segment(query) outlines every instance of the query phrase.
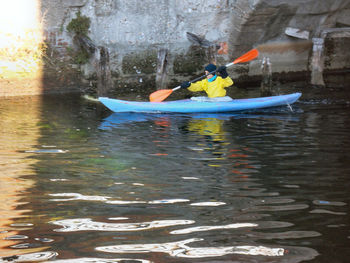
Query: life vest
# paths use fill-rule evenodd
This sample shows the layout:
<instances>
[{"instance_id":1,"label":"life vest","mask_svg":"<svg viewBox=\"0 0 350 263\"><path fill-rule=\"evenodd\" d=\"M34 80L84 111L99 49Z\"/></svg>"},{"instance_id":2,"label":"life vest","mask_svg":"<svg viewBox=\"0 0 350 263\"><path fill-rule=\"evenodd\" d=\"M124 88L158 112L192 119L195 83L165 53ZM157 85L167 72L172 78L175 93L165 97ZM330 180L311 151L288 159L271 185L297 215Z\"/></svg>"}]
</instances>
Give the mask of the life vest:
<instances>
[{"instance_id":1,"label":"life vest","mask_svg":"<svg viewBox=\"0 0 350 263\"><path fill-rule=\"evenodd\" d=\"M204 91L206 92L209 98L222 97L226 96L226 91L225 89L233 84L233 80L229 77L224 78L224 79L220 76L216 76L215 80L211 81L211 82L206 79L193 83L191 83L190 87L187 89L193 92Z\"/></svg>"}]
</instances>

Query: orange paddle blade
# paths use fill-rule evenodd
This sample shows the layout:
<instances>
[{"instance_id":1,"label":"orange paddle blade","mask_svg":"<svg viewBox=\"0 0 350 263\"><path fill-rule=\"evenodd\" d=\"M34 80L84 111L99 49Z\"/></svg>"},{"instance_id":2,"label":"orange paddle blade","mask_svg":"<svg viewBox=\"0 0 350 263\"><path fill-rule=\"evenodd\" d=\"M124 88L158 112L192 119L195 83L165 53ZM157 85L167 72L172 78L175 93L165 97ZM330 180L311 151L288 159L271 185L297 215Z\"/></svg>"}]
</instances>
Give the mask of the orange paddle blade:
<instances>
[{"instance_id":1,"label":"orange paddle blade","mask_svg":"<svg viewBox=\"0 0 350 263\"><path fill-rule=\"evenodd\" d=\"M252 60L256 58L259 54L258 50L257 49L253 49L251 50L235 60L234 60L233 64L241 63L243 62L247 62Z\"/></svg>"},{"instance_id":2,"label":"orange paddle blade","mask_svg":"<svg viewBox=\"0 0 350 263\"><path fill-rule=\"evenodd\" d=\"M161 102L169 96L173 91L172 89L162 89L164 90L159 90L152 93L151 93L149 97L151 103L152 102Z\"/></svg>"}]
</instances>

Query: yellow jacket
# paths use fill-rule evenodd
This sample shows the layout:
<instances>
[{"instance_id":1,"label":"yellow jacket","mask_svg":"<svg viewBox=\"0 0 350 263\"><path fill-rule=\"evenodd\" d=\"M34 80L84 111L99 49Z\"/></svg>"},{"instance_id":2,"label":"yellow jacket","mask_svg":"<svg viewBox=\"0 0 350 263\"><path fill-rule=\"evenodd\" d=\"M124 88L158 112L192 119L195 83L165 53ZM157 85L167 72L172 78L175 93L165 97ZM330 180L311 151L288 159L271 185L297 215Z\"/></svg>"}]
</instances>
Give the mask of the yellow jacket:
<instances>
[{"instance_id":1,"label":"yellow jacket","mask_svg":"<svg viewBox=\"0 0 350 263\"><path fill-rule=\"evenodd\" d=\"M215 80L211 82L208 81L208 79L204 79L200 81L194 82L196 83L191 83L190 87L188 87L188 90L192 91L192 92L205 91L207 94L209 98L222 97L226 96L226 91L225 89L233 84L233 80L229 77L224 78L224 80L221 76L217 76Z\"/></svg>"}]
</instances>

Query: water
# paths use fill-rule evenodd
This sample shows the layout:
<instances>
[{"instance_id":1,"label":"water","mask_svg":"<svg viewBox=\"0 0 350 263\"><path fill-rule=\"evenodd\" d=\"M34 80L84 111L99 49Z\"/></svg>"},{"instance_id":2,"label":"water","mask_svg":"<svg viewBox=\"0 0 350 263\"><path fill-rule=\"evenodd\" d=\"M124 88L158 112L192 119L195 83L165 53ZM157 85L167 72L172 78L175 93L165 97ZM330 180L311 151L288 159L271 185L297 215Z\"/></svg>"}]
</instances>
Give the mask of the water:
<instances>
[{"instance_id":1,"label":"water","mask_svg":"<svg viewBox=\"0 0 350 263\"><path fill-rule=\"evenodd\" d=\"M80 97L57 96L42 98L28 98L0 101L0 198L0 262L41 262L47 260L53 262L348 262L350 239L349 214L350 164L350 135L350 100L343 90L305 90L299 103L292 105L293 111L286 107L242 114L112 114L95 102L90 102Z\"/></svg>"}]
</instances>

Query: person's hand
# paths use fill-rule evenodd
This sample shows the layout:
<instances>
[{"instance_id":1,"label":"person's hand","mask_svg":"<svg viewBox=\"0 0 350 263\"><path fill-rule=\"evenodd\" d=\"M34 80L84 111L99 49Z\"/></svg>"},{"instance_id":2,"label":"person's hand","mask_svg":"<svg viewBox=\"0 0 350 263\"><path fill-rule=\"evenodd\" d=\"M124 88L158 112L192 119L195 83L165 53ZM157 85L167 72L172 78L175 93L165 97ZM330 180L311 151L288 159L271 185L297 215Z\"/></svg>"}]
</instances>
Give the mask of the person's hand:
<instances>
[{"instance_id":1,"label":"person's hand","mask_svg":"<svg viewBox=\"0 0 350 263\"><path fill-rule=\"evenodd\" d=\"M226 70L226 66L220 66L217 71L218 72L219 72L221 77L224 78L225 78L229 75L228 74Z\"/></svg>"},{"instance_id":2,"label":"person's hand","mask_svg":"<svg viewBox=\"0 0 350 263\"><path fill-rule=\"evenodd\" d=\"M186 81L181 84L181 88L187 88L192 84L190 82Z\"/></svg>"}]
</instances>

